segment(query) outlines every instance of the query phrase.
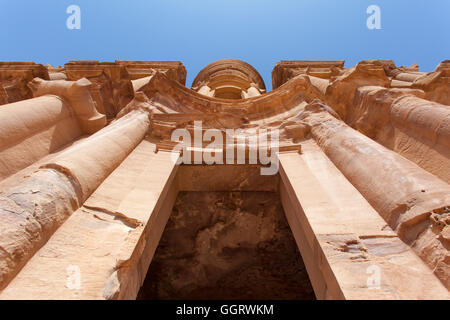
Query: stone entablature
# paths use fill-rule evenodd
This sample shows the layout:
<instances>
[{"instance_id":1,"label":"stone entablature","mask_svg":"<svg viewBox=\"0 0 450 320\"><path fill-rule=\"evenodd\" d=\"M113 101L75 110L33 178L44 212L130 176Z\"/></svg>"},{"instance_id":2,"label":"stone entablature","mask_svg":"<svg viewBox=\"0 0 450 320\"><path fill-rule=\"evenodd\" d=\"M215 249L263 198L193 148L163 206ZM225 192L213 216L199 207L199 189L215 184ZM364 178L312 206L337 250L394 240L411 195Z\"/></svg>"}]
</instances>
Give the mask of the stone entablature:
<instances>
[{"instance_id":1,"label":"stone entablature","mask_svg":"<svg viewBox=\"0 0 450 320\"><path fill-rule=\"evenodd\" d=\"M116 60L116 64L125 65L127 71L129 75L131 80L134 80L151 76L158 72L165 74L171 80L179 82L181 85L185 85L186 79L186 70L182 62L174 61L126 61Z\"/></svg>"},{"instance_id":2,"label":"stone entablature","mask_svg":"<svg viewBox=\"0 0 450 320\"><path fill-rule=\"evenodd\" d=\"M341 74L344 67L344 61L282 61L276 64L272 72L272 85L274 89L277 88L288 81L294 77L302 74L314 76L320 78L326 79L330 79Z\"/></svg>"}]
</instances>

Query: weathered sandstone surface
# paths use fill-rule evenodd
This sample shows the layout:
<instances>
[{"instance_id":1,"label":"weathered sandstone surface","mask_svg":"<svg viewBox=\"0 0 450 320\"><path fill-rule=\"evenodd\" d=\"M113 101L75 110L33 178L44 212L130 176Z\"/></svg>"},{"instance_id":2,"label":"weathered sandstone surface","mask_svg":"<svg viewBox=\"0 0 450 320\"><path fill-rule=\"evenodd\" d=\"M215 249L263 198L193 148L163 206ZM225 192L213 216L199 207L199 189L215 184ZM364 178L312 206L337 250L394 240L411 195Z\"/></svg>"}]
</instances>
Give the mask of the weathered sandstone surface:
<instances>
[{"instance_id":1,"label":"weathered sandstone surface","mask_svg":"<svg viewBox=\"0 0 450 320\"><path fill-rule=\"evenodd\" d=\"M181 192L178 197L154 258L149 270L149 275L140 293L140 298L168 299L314 299L313 291L296 244L285 218L278 194L274 192Z\"/></svg>"},{"instance_id":2,"label":"weathered sandstone surface","mask_svg":"<svg viewBox=\"0 0 450 320\"><path fill-rule=\"evenodd\" d=\"M312 299L337 299L450 299L450 61L444 61L432 72L420 72L418 65L396 66L392 60L367 60L347 69L342 61L280 61L272 71L273 90L268 92L260 74L252 66L240 60L228 59L211 63L198 74L190 89L185 86L186 70L181 62L147 61L70 61L63 67L44 66L28 62L1 62L0 72L0 299L136 299L207 298ZM208 140L192 147L185 141L180 151L171 137L177 128L194 135L216 128L224 140L211 149ZM254 160L249 156L264 147L270 155L269 164L260 155ZM278 146L270 145L267 130L278 130ZM205 156L213 154L227 163L210 165ZM228 156L228 151L243 152L244 164ZM278 168L274 176L260 175L271 164ZM190 157L197 163L182 163Z\"/></svg>"}]
</instances>

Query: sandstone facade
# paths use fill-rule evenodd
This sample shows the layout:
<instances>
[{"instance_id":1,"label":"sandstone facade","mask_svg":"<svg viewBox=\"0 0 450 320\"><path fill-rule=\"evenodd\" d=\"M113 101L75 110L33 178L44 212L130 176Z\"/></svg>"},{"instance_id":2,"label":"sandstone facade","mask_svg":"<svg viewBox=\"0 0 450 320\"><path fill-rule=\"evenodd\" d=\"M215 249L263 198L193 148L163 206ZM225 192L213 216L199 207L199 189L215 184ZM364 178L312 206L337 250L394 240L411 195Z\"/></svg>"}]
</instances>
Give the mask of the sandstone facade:
<instances>
[{"instance_id":1,"label":"sandstone facade","mask_svg":"<svg viewBox=\"0 0 450 320\"><path fill-rule=\"evenodd\" d=\"M197 75L190 89L185 86L186 70L181 62L141 61L72 61L58 68L25 62L0 62L0 295L0 299L75 299L206 298L214 293L216 298L227 298L239 291L242 298L311 299L336 299L450 299L450 61L444 61L431 73L420 72L418 66L398 67L390 60L363 61L348 69L342 61L280 61L272 71L273 90L268 93L261 75L244 61L229 59L212 62ZM212 149L208 142L177 149L172 137L178 128L194 135L214 128L224 139ZM262 147L268 147L269 164L259 154L255 163L238 163L228 152L241 153L246 161ZM269 144L268 130L279 132L278 147ZM261 170L278 163L276 175L261 175ZM205 155L225 160L225 165L210 165ZM188 158L200 161L186 164ZM273 285L262 286L265 279Z\"/></svg>"}]
</instances>

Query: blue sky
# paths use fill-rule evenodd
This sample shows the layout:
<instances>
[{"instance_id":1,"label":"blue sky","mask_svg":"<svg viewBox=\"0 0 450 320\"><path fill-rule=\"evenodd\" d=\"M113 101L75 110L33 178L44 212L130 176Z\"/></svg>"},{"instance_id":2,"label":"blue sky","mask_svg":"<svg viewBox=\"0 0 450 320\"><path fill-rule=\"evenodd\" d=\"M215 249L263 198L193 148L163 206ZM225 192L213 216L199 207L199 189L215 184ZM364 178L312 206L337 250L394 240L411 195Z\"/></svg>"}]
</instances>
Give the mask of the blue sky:
<instances>
[{"instance_id":1,"label":"blue sky","mask_svg":"<svg viewBox=\"0 0 450 320\"><path fill-rule=\"evenodd\" d=\"M397 65L410 65L415 62L419 63L421 71L433 71L441 60L450 59L450 0L442 0L257 0L38 0L0 0L0 61L33 61L44 64L61 65L70 60L178 60L184 63L188 72L187 86L204 66L218 59L233 58L242 59L255 67L265 80L267 88L271 89L271 71L279 60L346 60L346 66L351 66L363 59L393 59ZM66 26L66 7L76 3L81 9L81 30L69 30ZM382 30L369 30L366 26L367 6L377 4L381 9Z\"/></svg>"}]
</instances>

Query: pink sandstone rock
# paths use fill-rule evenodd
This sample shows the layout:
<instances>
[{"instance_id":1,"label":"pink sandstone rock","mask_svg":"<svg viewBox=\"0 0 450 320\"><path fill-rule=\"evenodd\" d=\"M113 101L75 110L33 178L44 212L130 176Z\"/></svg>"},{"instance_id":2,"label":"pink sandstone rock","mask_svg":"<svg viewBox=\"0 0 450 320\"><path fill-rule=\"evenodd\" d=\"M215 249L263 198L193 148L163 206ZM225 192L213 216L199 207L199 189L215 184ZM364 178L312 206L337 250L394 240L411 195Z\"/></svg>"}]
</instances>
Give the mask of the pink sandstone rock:
<instances>
[{"instance_id":1,"label":"pink sandstone rock","mask_svg":"<svg viewBox=\"0 0 450 320\"><path fill-rule=\"evenodd\" d=\"M191 89L185 87L186 70L180 62L140 61L70 61L64 68L23 63L0 63L0 193L0 299L70 299L207 298L205 292L224 298L239 293L240 298L313 298L322 299L449 299L450 151L448 61L444 61L431 73L420 72L418 66L398 67L390 60L368 60L346 69L343 61L281 61L272 71L273 90L268 92L258 71L241 60L227 59L211 63L196 76ZM246 162L254 151L269 144L256 138L258 131L279 129L279 149L270 147L271 161L241 164L231 161L224 165L209 165L201 156L199 164L177 163L173 160L212 154L206 143L176 152L171 136L175 129L185 129L193 135L200 120L204 129L217 129L225 140L213 152L228 161L226 151L243 152ZM261 175L262 169L276 162L279 170L272 176ZM78 277L78 286L71 283L71 271ZM239 133L227 134L229 129L240 129ZM247 146L242 138L255 142Z\"/></svg>"}]
</instances>

